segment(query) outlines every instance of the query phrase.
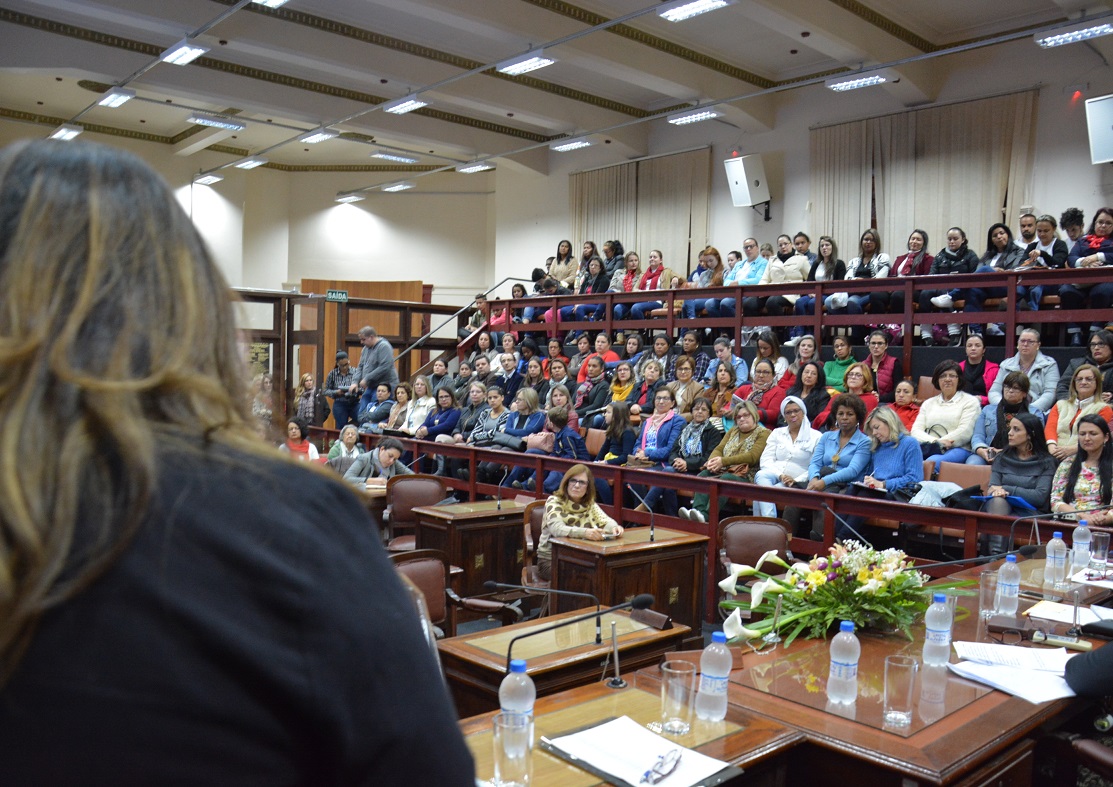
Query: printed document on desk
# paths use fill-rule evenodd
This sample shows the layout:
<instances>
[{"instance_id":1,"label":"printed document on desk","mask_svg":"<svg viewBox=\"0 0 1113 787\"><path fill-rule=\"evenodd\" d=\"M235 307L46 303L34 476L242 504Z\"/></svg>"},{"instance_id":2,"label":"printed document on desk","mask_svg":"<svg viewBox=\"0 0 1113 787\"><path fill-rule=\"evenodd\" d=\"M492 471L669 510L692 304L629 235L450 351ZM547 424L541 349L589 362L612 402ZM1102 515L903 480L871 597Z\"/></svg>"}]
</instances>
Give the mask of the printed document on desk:
<instances>
[{"instance_id":1,"label":"printed document on desk","mask_svg":"<svg viewBox=\"0 0 1113 787\"><path fill-rule=\"evenodd\" d=\"M1033 606L1024 613L1030 617L1062 623L1073 624L1074 620L1074 608L1072 604L1068 604L1043 600ZM1113 619L1113 609L1102 607L1079 606L1079 626L1084 625L1102 620Z\"/></svg>"},{"instance_id":2,"label":"printed document on desk","mask_svg":"<svg viewBox=\"0 0 1113 787\"><path fill-rule=\"evenodd\" d=\"M1035 704L1076 696L1063 677L1047 672L967 661L948 665L951 670L960 676L992 687Z\"/></svg>"},{"instance_id":3,"label":"printed document on desk","mask_svg":"<svg viewBox=\"0 0 1113 787\"><path fill-rule=\"evenodd\" d=\"M638 785L646 772L651 769L660 757L680 748L681 755L675 771L660 782L666 787L692 787L699 784L717 785L722 779L713 778L722 771L727 779L736 776L741 772L721 761L684 747L672 740L654 733L627 716L622 716L572 733L552 738L541 738L541 745L548 751L616 784Z\"/></svg>"},{"instance_id":4,"label":"printed document on desk","mask_svg":"<svg viewBox=\"0 0 1113 787\"><path fill-rule=\"evenodd\" d=\"M1064 675L1066 663L1073 655L1064 648L1027 648L1014 645L996 644L962 641L955 641L954 648L960 659L987 665L1009 667L1024 670L1031 670Z\"/></svg>"}]
</instances>

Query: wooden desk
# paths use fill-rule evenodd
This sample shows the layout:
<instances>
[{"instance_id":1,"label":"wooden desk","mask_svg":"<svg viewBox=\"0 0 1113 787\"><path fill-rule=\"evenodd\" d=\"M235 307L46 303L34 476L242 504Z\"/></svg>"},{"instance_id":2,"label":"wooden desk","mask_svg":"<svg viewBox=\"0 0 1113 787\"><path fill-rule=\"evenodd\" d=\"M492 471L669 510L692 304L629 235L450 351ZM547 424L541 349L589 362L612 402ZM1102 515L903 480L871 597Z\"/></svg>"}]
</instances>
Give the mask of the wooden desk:
<instances>
[{"instance_id":1,"label":"wooden desk","mask_svg":"<svg viewBox=\"0 0 1113 787\"><path fill-rule=\"evenodd\" d=\"M1033 784L1033 732L1040 726L1071 714L1086 703L1071 699L1033 705L1021 699L966 681L947 671L927 671L921 663L913 725L908 731L889 731L880 725L880 706L883 696L883 664L885 655L903 653L920 657L923 640L923 625L913 629L914 641L895 636L861 634L862 652L859 673L859 697L854 706L826 706L825 689L829 660L827 640L798 640L787 650L781 647L769 653L753 654L746 646L740 647L743 669L731 673L730 699L757 714L799 730L807 739L788 765L788 784L805 783L817 773L839 772L843 780L868 779L871 785L938 784L946 785ZM976 596L959 597L954 632L955 640L987 641ZM979 568L962 573L974 576L983 569ZM925 692L924 677L931 681Z\"/></svg>"},{"instance_id":2,"label":"wooden desk","mask_svg":"<svg viewBox=\"0 0 1113 787\"><path fill-rule=\"evenodd\" d=\"M657 665L665 653L675 650L690 631L686 625L676 625L670 630L660 631L633 620L626 611L604 615L602 623L604 644L596 645L594 619L522 640L514 645L513 656L527 660L529 673L536 684L538 696L546 696L571 688L600 680L611 649L609 642L611 621L616 621L622 673L627 673L646 666ZM555 623L584 614L584 609L501 628L443 640L438 643L443 669L461 717L498 709L498 688L506 673L506 654L510 641L520 634L545 628Z\"/></svg>"},{"instance_id":3,"label":"wooden desk","mask_svg":"<svg viewBox=\"0 0 1113 787\"><path fill-rule=\"evenodd\" d=\"M746 784L783 784L783 754L802 740L802 735L791 728L754 716L732 705L724 722L706 722L695 719L690 734L677 738L680 744L694 748L707 755L743 768L746 772L742 778ZM660 705L659 684L652 675L654 670L625 676L630 686L616 691L598 683L579 687L537 701L535 708L535 737L552 736L609 718L625 715L643 724L658 718ZM584 787L601 784L599 778L534 746L532 783L536 787ZM493 776L493 745L490 730L492 713L461 721L461 728L475 760L477 777L486 781Z\"/></svg>"},{"instance_id":4,"label":"wooden desk","mask_svg":"<svg viewBox=\"0 0 1113 787\"><path fill-rule=\"evenodd\" d=\"M525 505L513 500L502 500L500 508L495 500L416 508L412 511L417 518L416 545L417 549L437 549L446 552L451 563L464 569L459 591L462 596L473 596L485 593L484 583L489 580L514 584L520 583L524 548L523 514Z\"/></svg>"},{"instance_id":5,"label":"wooden desk","mask_svg":"<svg viewBox=\"0 0 1113 787\"><path fill-rule=\"evenodd\" d=\"M649 527L626 529L621 538L611 541L592 541L570 538L553 538L550 542L552 546L552 587L556 589L592 593L605 605L619 603L639 593L651 593L655 596L654 610L667 613L675 621L692 628L695 633L701 632L707 541L706 536L657 527L654 542L649 542ZM565 597L553 597L556 608L562 611L582 606L583 602Z\"/></svg>"}]
</instances>

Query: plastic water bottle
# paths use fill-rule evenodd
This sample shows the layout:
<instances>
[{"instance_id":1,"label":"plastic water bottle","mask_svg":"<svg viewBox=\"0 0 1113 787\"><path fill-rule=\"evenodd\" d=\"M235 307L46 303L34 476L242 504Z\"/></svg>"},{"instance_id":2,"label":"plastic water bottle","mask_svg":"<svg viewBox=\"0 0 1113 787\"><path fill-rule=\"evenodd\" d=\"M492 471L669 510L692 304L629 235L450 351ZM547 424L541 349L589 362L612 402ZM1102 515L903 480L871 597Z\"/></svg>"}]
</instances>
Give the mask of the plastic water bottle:
<instances>
[{"instance_id":1,"label":"plastic water bottle","mask_svg":"<svg viewBox=\"0 0 1113 787\"><path fill-rule=\"evenodd\" d=\"M521 659L513 659L510 664L510 671L500 684L499 693L500 708L503 713L515 713L532 715L536 694L536 689L534 683L526 671L526 661Z\"/></svg>"},{"instance_id":2,"label":"plastic water bottle","mask_svg":"<svg viewBox=\"0 0 1113 787\"><path fill-rule=\"evenodd\" d=\"M727 711L727 695L729 680L729 675L733 665L733 661L727 646L725 633L716 631L712 635L712 642L703 651L700 661L700 680L695 702L695 711L699 719L711 721L723 721Z\"/></svg>"},{"instance_id":3,"label":"plastic water bottle","mask_svg":"<svg viewBox=\"0 0 1113 787\"><path fill-rule=\"evenodd\" d=\"M1020 580L1020 570L1016 563L1016 555L1008 555L1005 563L998 572L995 608L997 613L1003 615L1015 615L1017 611Z\"/></svg>"},{"instance_id":4,"label":"plastic water bottle","mask_svg":"<svg viewBox=\"0 0 1113 787\"><path fill-rule=\"evenodd\" d=\"M944 665L948 663L950 658L952 618L946 603L946 595L936 592L933 596L933 602L928 608L925 615L925 639L922 654L923 664L928 665Z\"/></svg>"},{"instance_id":5,"label":"plastic water bottle","mask_svg":"<svg viewBox=\"0 0 1113 787\"><path fill-rule=\"evenodd\" d=\"M1073 558L1073 567L1067 579L1078 571L1088 567L1091 553L1090 547L1091 535L1087 520L1081 520L1079 524L1075 529L1072 536Z\"/></svg>"},{"instance_id":6,"label":"plastic water bottle","mask_svg":"<svg viewBox=\"0 0 1113 787\"><path fill-rule=\"evenodd\" d=\"M833 637L830 647L830 670L827 685L828 699L834 703L855 703L858 694L857 674L861 648L859 641L854 632L854 622L845 620L840 623L840 633Z\"/></svg>"},{"instance_id":7,"label":"plastic water bottle","mask_svg":"<svg viewBox=\"0 0 1113 787\"><path fill-rule=\"evenodd\" d=\"M1067 549L1062 537L1062 532L1055 531L1052 538L1046 545L1045 585L1058 588L1063 586L1066 574L1066 555Z\"/></svg>"}]
</instances>

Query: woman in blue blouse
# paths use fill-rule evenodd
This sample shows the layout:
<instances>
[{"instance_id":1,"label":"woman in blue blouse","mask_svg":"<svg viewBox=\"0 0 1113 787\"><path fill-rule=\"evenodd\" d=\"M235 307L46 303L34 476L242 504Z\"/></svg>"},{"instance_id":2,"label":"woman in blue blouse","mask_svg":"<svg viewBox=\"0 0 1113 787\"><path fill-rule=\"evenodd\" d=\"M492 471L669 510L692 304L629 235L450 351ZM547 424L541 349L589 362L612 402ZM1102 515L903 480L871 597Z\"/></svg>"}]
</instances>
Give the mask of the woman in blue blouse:
<instances>
[{"instance_id":1,"label":"woman in blue blouse","mask_svg":"<svg viewBox=\"0 0 1113 787\"><path fill-rule=\"evenodd\" d=\"M859 430L866 417L865 406L859 397L851 394L841 394L832 401L831 410L835 415L836 429L822 434L816 445L809 468L807 490L814 491L843 492L852 482L861 481L871 457L870 440ZM813 513L813 532L822 531L822 511Z\"/></svg>"}]
</instances>

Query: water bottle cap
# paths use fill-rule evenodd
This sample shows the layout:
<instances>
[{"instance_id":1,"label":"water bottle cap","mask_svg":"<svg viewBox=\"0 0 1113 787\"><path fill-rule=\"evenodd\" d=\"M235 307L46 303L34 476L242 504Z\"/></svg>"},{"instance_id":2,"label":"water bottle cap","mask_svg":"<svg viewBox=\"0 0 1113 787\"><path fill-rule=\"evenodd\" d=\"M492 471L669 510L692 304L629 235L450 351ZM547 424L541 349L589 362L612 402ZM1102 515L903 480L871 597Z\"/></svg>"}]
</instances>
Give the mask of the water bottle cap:
<instances>
[{"instance_id":1,"label":"water bottle cap","mask_svg":"<svg viewBox=\"0 0 1113 787\"><path fill-rule=\"evenodd\" d=\"M1082 521L1081 519L1078 527L1087 527L1088 525L1088 520L1083 519Z\"/></svg>"},{"instance_id":2,"label":"water bottle cap","mask_svg":"<svg viewBox=\"0 0 1113 787\"><path fill-rule=\"evenodd\" d=\"M510 672L515 673L526 673L526 661L522 659L513 659L510 663Z\"/></svg>"},{"instance_id":3,"label":"water bottle cap","mask_svg":"<svg viewBox=\"0 0 1113 787\"><path fill-rule=\"evenodd\" d=\"M1011 554L1006 557L1006 562L1012 563L1016 563L1016 555Z\"/></svg>"},{"instance_id":4,"label":"water bottle cap","mask_svg":"<svg viewBox=\"0 0 1113 787\"><path fill-rule=\"evenodd\" d=\"M946 598L945 594L941 593L933 593L933 603L946 603Z\"/></svg>"},{"instance_id":5,"label":"water bottle cap","mask_svg":"<svg viewBox=\"0 0 1113 787\"><path fill-rule=\"evenodd\" d=\"M1053 533L1053 537L1056 538L1061 539L1063 534L1061 531L1056 531L1054 532Z\"/></svg>"},{"instance_id":6,"label":"water bottle cap","mask_svg":"<svg viewBox=\"0 0 1113 787\"><path fill-rule=\"evenodd\" d=\"M845 620L840 622L840 632L849 633L853 633L855 629L854 622Z\"/></svg>"},{"instance_id":7,"label":"water bottle cap","mask_svg":"<svg viewBox=\"0 0 1113 787\"><path fill-rule=\"evenodd\" d=\"M721 631L717 631L712 633L712 643L721 643L725 644L727 640L726 633Z\"/></svg>"}]
</instances>

